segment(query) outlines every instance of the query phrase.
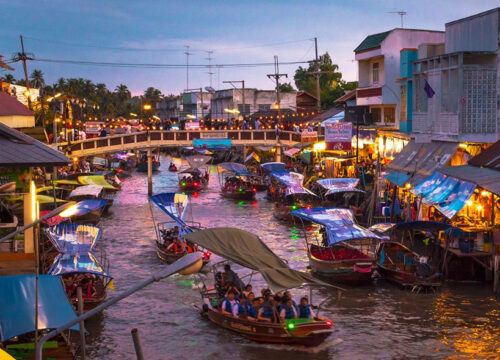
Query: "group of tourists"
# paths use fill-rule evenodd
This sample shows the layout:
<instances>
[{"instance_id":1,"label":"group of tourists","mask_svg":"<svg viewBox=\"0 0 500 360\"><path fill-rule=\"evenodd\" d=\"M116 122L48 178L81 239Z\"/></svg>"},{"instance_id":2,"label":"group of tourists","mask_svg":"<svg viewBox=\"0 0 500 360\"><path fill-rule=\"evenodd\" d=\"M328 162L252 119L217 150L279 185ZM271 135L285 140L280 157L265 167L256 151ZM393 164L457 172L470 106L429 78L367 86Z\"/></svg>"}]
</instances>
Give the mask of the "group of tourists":
<instances>
[{"instance_id":1,"label":"group of tourists","mask_svg":"<svg viewBox=\"0 0 500 360\"><path fill-rule=\"evenodd\" d=\"M298 306L289 291L274 294L267 288L261 290L260 296L255 296L252 285L248 283L245 287L238 276L231 268L228 263L224 268L224 273L220 273L219 281L219 286L225 291L222 302L220 306L220 312L227 316L255 321L271 323L283 323L287 320L302 318L303 319L313 319L312 309L307 297L302 297Z\"/></svg>"},{"instance_id":2,"label":"group of tourists","mask_svg":"<svg viewBox=\"0 0 500 360\"><path fill-rule=\"evenodd\" d=\"M80 287L82 288L82 294L83 298L92 298L97 296L97 290L95 284L96 280L96 276L87 272L82 274L72 274L68 276L63 278L65 288L68 298L75 298L77 294L77 288Z\"/></svg>"},{"instance_id":3,"label":"group of tourists","mask_svg":"<svg viewBox=\"0 0 500 360\"><path fill-rule=\"evenodd\" d=\"M197 246L189 242L182 240L179 236L179 226L176 226L171 229L167 230L161 230L162 236L164 241L163 246L164 251L175 253L191 253L197 251Z\"/></svg>"}]
</instances>

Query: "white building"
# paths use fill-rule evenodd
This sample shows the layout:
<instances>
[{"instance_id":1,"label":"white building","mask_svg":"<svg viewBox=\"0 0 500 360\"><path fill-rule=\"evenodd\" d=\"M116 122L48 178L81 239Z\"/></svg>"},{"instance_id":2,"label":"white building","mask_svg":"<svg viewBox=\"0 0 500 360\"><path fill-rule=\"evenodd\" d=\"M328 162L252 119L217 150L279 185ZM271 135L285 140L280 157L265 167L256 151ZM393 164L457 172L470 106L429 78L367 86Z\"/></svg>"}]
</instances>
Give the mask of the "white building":
<instances>
[{"instance_id":1,"label":"white building","mask_svg":"<svg viewBox=\"0 0 500 360\"><path fill-rule=\"evenodd\" d=\"M422 43L439 43L444 41L444 32L440 31L405 29L396 28L392 30L366 37L355 50L355 58L358 62L358 79L359 83L356 93L356 106L369 106L373 123L390 128L399 128L399 122L401 89L396 81L400 74L400 52L405 49L415 49Z\"/></svg>"},{"instance_id":2,"label":"white building","mask_svg":"<svg viewBox=\"0 0 500 360\"><path fill-rule=\"evenodd\" d=\"M424 43L419 48L418 60L414 62L413 128L414 136L435 139L446 139L452 141L480 143L491 143L500 139L500 59L499 55L500 33L500 7L446 24L446 33L444 46L430 46ZM426 81L434 93L432 97L425 91Z\"/></svg>"}]
</instances>

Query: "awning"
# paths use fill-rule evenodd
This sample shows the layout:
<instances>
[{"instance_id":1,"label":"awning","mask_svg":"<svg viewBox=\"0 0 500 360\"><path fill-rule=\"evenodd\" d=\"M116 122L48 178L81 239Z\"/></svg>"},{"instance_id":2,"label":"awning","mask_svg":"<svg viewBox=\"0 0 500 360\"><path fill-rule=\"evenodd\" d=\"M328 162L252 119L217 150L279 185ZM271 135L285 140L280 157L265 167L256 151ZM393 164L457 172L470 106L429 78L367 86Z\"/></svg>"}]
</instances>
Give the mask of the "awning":
<instances>
[{"instance_id":1,"label":"awning","mask_svg":"<svg viewBox=\"0 0 500 360\"><path fill-rule=\"evenodd\" d=\"M87 214L92 211L99 210L107 204L107 201L103 199L86 199L88 200L83 200L69 207L59 214L59 216L65 218L75 216L82 216Z\"/></svg>"},{"instance_id":2,"label":"awning","mask_svg":"<svg viewBox=\"0 0 500 360\"><path fill-rule=\"evenodd\" d=\"M328 244L331 245L341 242L360 239L374 239L381 240L382 238L373 232L358 225L355 220L352 211L353 210L341 208L312 208L308 209L300 209L292 211L290 214L320 225L325 226L328 239Z\"/></svg>"},{"instance_id":3,"label":"awning","mask_svg":"<svg viewBox=\"0 0 500 360\"><path fill-rule=\"evenodd\" d=\"M150 200L175 221L181 221L183 224L182 218L187 207L189 200L188 195L180 193L163 193L150 196Z\"/></svg>"},{"instance_id":4,"label":"awning","mask_svg":"<svg viewBox=\"0 0 500 360\"><path fill-rule=\"evenodd\" d=\"M446 165L458 148L458 143L443 142L437 141L433 141L429 143L417 143L412 139L387 167L386 171L391 172L384 177L401 188L405 183L409 183L414 186L419 184L432 174L436 169Z\"/></svg>"},{"instance_id":5,"label":"awning","mask_svg":"<svg viewBox=\"0 0 500 360\"><path fill-rule=\"evenodd\" d=\"M80 252L82 253L68 254L58 254L54 261L47 274L56 276L75 273L88 273L106 277L110 277L99 262L91 252Z\"/></svg>"},{"instance_id":6,"label":"awning","mask_svg":"<svg viewBox=\"0 0 500 360\"><path fill-rule=\"evenodd\" d=\"M79 176L78 179L79 182L84 185L96 185L109 190L119 190L119 188L115 187L108 182L103 175L92 175L88 176Z\"/></svg>"},{"instance_id":7,"label":"awning","mask_svg":"<svg viewBox=\"0 0 500 360\"><path fill-rule=\"evenodd\" d=\"M73 185L77 186L82 185L76 180L66 179L62 179L60 180L56 180L55 183L61 185Z\"/></svg>"},{"instance_id":8,"label":"awning","mask_svg":"<svg viewBox=\"0 0 500 360\"><path fill-rule=\"evenodd\" d=\"M102 233L102 231L100 227L93 225L70 223L62 223L55 226L51 226L45 229L45 232L52 243L57 250L62 253L67 253L74 254L78 252L86 252L93 249L100 238Z\"/></svg>"},{"instance_id":9,"label":"awning","mask_svg":"<svg viewBox=\"0 0 500 360\"><path fill-rule=\"evenodd\" d=\"M300 194L304 194L311 195L316 197L316 194L302 186L304 175L299 173L287 171L277 171L270 174L279 181L278 182L285 186L286 186L285 195L286 196Z\"/></svg>"},{"instance_id":10,"label":"awning","mask_svg":"<svg viewBox=\"0 0 500 360\"><path fill-rule=\"evenodd\" d=\"M17 336L35 331L35 312L36 290L36 282L34 273L29 275L20 275L4 276L0 277L0 289L2 289L2 296L0 296L0 333L2 341L6 341ZM68 299L61 282L59 278L49 275L39 275L38 304L38 326L39 330L50 329L54 329L76 319L76 314ZM79 326L75 325L71 329L78 330Z\"/></svg>"},{"instance_id":11,"label":"awning","mask_svg":"<svg viewBox=\"0 0 500 360\"><path fill-rule=\"evenodd\" d=\"M284 155L289 156L287 157L292 157L301 151L301 149L296 148L292 148L290 149L289 149L285 151L284 150Z\"/></svg>"},{"instance_id":12,"label":"awning","mask_svg":"<svg viewBox=\"0 0 500 360\"><path fill-rule=\"evenodd\" d=\"M440 173L473 183L486 190L498 195L500 195L500 171L495 170L488 168L479 168L474 166L466 165L461 166L457 166L437 169Z\"/></svg>"},{"instance_id":13,"label":"awning","mask_svg":"<svg viewBox=\"0 0 500 360\"><path fill-rule=\"evenodd\" d=\"M76 188L70 193L69 198L80 196L84 196L97 197L102 193L103 187L98 185L83 185L85 186L80 186Z\"/></svg>"},{"instance_id":14,"label":"awning","mask_svg":"<svg viewBox=\"0 0 500 360\"><path fill-rule=\"evenodd\" d=\"M324 127L326 123L339 122L343 120L345 116L345 112L343 110L335 115L325 120L321 123L321 126Z\"/></svg>"},{"instance_id":15,"label":"awning","mask_svg":"<svg viewBox=\"0 0 500 360\"><path fill-rule=\"evenodd\" d=\"M251 160L252 159L253 159L258 162L260 163L260 157L256 154L253 152L251 153L246 157L244 161L245 163Z\"/></svg>"},{"instance_id":16,"label":"awning","mask_svg":"<svg viewBox=\"0 0 500 360\"><path fill-rule=\"evenodd\" d=\"M282 171L286 171L286 167L284 163L278 162L269 162L261 165L261 166L265 171L269 173L273 172Z\"/></svg>"},{"instance_id":17,"label":"awning","mask_svg":"<svg viewBox=\"0 0 500 360\"><path fill-rule=\"evenodd\" d=\"M445 175L436 171L435 173L413 189L410 191L415 195L424 197L422 199L424 203L430 206L433 206L445 216L450 219L458 213L465 205L472 195L476 186L476 184Z\"/></svg>"},{"instance_id":18,"label":"awning","mask_svg":"<svg viewBox=\"0 0 500 360\"><path fill-rule=\"evenodd\" d=\"M291 269L286 263L273 253L265 243L257 236L249 232L234 228L211 228L204 230L198 231L185 235L186 239L203 247L218 255L247 268L260 272L268 284L273 293L306 285L314 285L330 287L335 287L317 279L306 273Z\"/></svg>"},{"instance_id":19,"label":"awning","mask_svg":"<svg viewBox=\"0 0 500 360\"><path fill-rule=\"evenodd\" d=\"M218 165L219 167L228 172L229 172L233 173L238 176L250 176L251 174L248 170L246 166L242 164L234 162L225 162L227 163L222 163Z\"/></svg>"},{"instance_id":20,"label":"awning","mask_svg":"<svg viewBox=\"0 0 500 360\"><path fill-rule=\"evenodd\" d=\"M325 195L327 195L342 192L358 192L363 193L365 192L355 187L359 184L359 179L355 178L329 178L327 179L323 179L316 181L319 185L328 190Z\"/></svg>"}]
</instances>

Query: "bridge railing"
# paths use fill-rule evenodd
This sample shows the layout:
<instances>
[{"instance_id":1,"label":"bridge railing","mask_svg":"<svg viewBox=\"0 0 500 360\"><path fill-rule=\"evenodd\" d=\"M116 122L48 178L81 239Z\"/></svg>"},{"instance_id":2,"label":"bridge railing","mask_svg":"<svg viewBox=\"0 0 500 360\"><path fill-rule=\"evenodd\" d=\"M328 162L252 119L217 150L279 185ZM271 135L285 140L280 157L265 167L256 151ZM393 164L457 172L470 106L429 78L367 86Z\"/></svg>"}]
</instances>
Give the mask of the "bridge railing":
<instances>
[{"instance_id":1,"label":"bridge railing","mask_svg":"<svg viewBox=\"0 0 500 360\"><path fill-rule=\"evenodd\" d=\"M225 138L230 139L237 144L243 145L248 142L248 145L262 143L264 144L277 142L278 138L282 142L288 145L295 143L301 142L301 133L286 131L280 131L279 133L274 129L268 130L191 130L187 131L165 130L157 130L107 136L71 142L70 144L60 144L59 149L64 152L74 152L85 153L86 151L93 152L97 149L101 149L110 148L115 149L120 147L127 148L137 148L153 146L185 145L190 143L195 139L200 139L203 134L214 134L219 133Z\"/></svg>"}]
</instances>

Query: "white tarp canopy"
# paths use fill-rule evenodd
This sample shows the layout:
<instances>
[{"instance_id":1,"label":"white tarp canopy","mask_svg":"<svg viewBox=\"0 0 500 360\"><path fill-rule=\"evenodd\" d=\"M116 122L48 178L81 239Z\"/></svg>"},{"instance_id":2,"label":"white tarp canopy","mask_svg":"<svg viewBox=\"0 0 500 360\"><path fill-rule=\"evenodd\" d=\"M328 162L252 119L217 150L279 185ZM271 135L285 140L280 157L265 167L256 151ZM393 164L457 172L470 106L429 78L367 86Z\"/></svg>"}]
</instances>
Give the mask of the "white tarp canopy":
<instances>
[{"instance_id":1,"label":"white tarp canopy","mask_svg":"<svg viewBox=\"0 0 500 360\"><path fill-rule=\"evenodd\" d=\"M343 120L345 116L345 112L343 111L342 111L337 114L325 120L321 123L321 126L324 127L326 123L337 122L341 121Z\"/></svg>"}]
</instances>

